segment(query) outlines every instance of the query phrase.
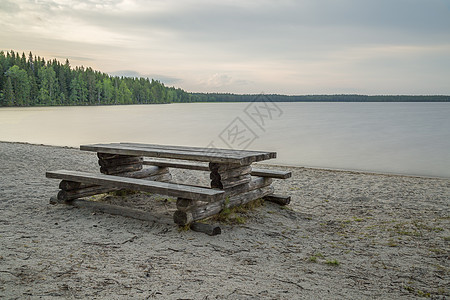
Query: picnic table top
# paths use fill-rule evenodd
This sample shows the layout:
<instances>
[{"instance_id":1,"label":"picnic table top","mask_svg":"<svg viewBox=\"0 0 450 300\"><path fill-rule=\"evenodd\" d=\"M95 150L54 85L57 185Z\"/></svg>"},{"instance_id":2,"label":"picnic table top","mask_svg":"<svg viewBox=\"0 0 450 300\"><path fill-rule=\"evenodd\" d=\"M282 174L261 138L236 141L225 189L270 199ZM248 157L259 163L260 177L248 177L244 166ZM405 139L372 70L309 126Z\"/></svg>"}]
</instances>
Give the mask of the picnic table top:
<instances>
[{"instance_id":1,"label":"picnic table top","mask_svg":"<svg viewBox=\"0 0 450 300\"><path fill-rule=\"evenodd\" d=\"M81 145L80 150L111 154L130 155L151 157L200 161L206 162L235 164L246 165L250 164L254 162L276 158L276 152L241 150L212 148L192 147L148 144L136 143L111 143L107 144L99 144Z\"/></svg>"}]
</instances>

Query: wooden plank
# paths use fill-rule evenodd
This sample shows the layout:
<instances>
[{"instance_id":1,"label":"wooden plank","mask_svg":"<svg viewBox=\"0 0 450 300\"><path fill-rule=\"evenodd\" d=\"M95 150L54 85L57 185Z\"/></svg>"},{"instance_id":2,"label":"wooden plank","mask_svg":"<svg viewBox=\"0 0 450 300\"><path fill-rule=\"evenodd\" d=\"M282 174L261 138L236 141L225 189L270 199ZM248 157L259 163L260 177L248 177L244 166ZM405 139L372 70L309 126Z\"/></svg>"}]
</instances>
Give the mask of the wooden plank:
<instances>
[{"instance_id":1,"label":"wooden plank","mask_svg":"<svg viewBox=\"0 0 450 300\"><path fill-rule=\"evenodd\" d=\"M268 186L273 182L272 178L264 177L253 177L250 183L228 189L225 189L225 197L232 197L241 194L260 188ZM182 211L186 211L194 208L203 206L207 204L206 202L193 200L189 199L177 198L177 209Z\"/></svg>"},{"instance_id":2,"label":"wooden plank","mask_svg":"<svg viewBox=\"0 0 450 300\"><path fill-rule=\"evenodd\" d=\"M67 190L61 190L57 195L58 200L69 201L75 199L106 193L121 190L122 188L113 187L107 186L92 185L90 186L82 187L77 189ZM166 182L171 181L172 177L170 173L163 174L159 174L144 178L142 180L151 180L155 181Z\"/></svg>"},{"instance_id":3,"label":"wooden plank","mask_svg":"<svg viewBox=\"0 0 450 300\"><path fill-rule=\"evenodd\" d=\"M130 172L120 173L120 176L124 177L137 178L144 178L151 177L147 180L155 180L150 178L155 175L165 174L169 174L169 169L165 167L151 166L138 171L134 171ZM95 185L77 182L62 180L59 185L59 188L63 190L69 190L80 189L90 187Z\"/></svg>"},{"instance_id":4,"label":"wooden plank","mask_svg":"<svg viewBox=\"0 0 450 300\"><path fill-rule=\"evenodd\" d=\"M230 208L235 206L242 205L265 196L273 193L274 189L270 186L265 186L267 187L260 188L232 197L228 198L228 201L222 200L210 203L206 205L201 207L197 207L191 210L187 211L183 211L177 210L174 214L174 222L179 225L183 226L192 222L198 220L204 219L217 214L221 212L225 206Z\"/></svg>"},{"instance_id":5,"label":"wooden plank","mask_svg":"<svg viewBox=\"0 0 450 300\"><path fill-rule=\"evenodd\" d=\"M208 152L206 147L204 152L163 149L153 149L149 147L141 146L130 146L114 143L112 144L104 144L82 145L80 146L80 150L114 154L142 156L177 159L212 162L225 163L233 163L243 165L248 165L253 162L264 160L277 157L275 152L269 152L252 155L239 154L239 151L233 152L233 154L223 153Z\"/></svg>"},{"instance_id":6,"label":"wooden plank","mask_svg":"<svg viewBox=\"0 0 450 300\"><path fill-rule=\"evenodd\" d=\"M71 190L60 190L57 195L57 199L61 201L68 201L80 198L87 197L100 194L116 191L121 190L121 188L107 186L103 186L95 185L93 186Z\"/></svg>"},{"instance_id":7,"label":"wooden plank","mask_svg":"<svg viewBox=\"0 0 450 300\"><path fill-rule=\"evenodd\" d=\"M229 189L225 189L225 197L230 197L238 195L255 189L260 188L271 185L272 181L273 181L272 178L266 177L252 177L252 180L247 184L234 187Z\"/></svg>"},{"instance_id":8,"label":"wooden plank","mask_svg":"<svg viewBox=\"0 0 450 300\"><path fill-rule=\"evenodd\" d=\"M235 169L240 167L243 165L238 164L234 164L218 163L210 162L209 165L209 170L212 172L225 172L229 170Z\"/></svg>"},{"instance_id":9,"label":"wooden plank","mask_svg":"<svg viewBox=\"0 0 450 300\"><path fill-rule=\"evenodd\" d=\"M147 167L137 171L128 172L120 173L120 177L140 178L144 178L155 175L169 173L169 169L165 167L151 166L152 167Z\"/></svg>"},{"instance_id":10,"label":"wooden plank","mask_svg":"<svg viewBox=\"0 0 450 300\"><path fill-rule=\"evenodd\" d=\"M138 164L125 165L121 165L110 167L100 167L100 172L104 174L111 175L116 174L120 176L119 172L120 173L140 171L143 167L142 163L136 163Z\"/></svg>"},{"instance_id":11,"label":"wooden plank","mask_svg":"<svg viewBox=\"0 0 450 300\"><path fill-rule=\"evenodd\" d=\"M153 149L142 147L135 147L117 144L97 144L95 145L84 145L80 146L80 150L116 154L125 155L129 155L153 157L166 158L190 160L204 161L227 162L241 164L242 157L226 155L219 155L211 153L205 153L182 151L158 149Z\"/></svg>"},{"instance_id":12,"label":"wooden plank","mask_svg":"<svg viewBox=\"0 0 450 300\"><path fill-rule=\"evenodd\" d=\"M51 178L73 181L77 181L85 183L91 183L97 185L101 185L127 189L144 191L154 193L165 195L190 199L201 200L209 202L223 199L224 191L185 185L164 182L148 181L140 179L129 178L100 174L95 174L83 172L63 170L51 172L46 172L46 177Z\"/></svg>"},{"instance_id":13,"label":"wooden plank","mask_svg":"<svg viewBox=\"0 0 450 300\"><path fill-rule=\"evenodd\" d=\"M103 153L99 153L101 152L97 153L97 157L100 159L104 160L117 159L128 158L135 157L137 156L131 155L121 155L117 154Z\"/></svg>"},{"instance_id":14,"label":"wooden plank","mask_svg":"<svg viewBox=\"0 0 450 300\"><path fill-rule=\"evenodd\" d=\"M121 190L122 188L113 187L107 186L94 185L92 186L82 187L78 189L66 190L61 190L57 195L58 200L69 201L75 199L106 193ZM159 174L144 178L143 180L151 180L155 181L166 182L171 180L171 173L166 173L164 174Z\"/></svg>"},{"instance_id":15,"label":"wooden plank","mask_svg":"<svg viewBox=\"0 0 450 300\"><path fill-rule=\"evenodd\" d=\"M69 191L67 190L72 190L94 186L95 185L83 183L70 181L64 180L62 180L59 185L59 188L62 190Z\"/></svg>"},{"instance_id":16,"label":"wooden plank","mask_svg":"<svg viewBox=\"0 0 450 300\"><path fill-rule=\"evenodd\" d=\"M198 163L163 160L148 159L144 159L143 165L152 165L166 167L171 167L176 168L197 170L204 171L211 171L208 165ZM267 177L275 178L280 179L286 179L291 177L292 173L289 171L285 171L268 169L252 168L251 174L252 176ZM225 172L225 170L232 170L232 168L225 168L221 167L221 172ZM212 165L217 169L218 171L219 166L217 165ZM237 165L230 165L236 168L237 168ZM243 169L245 166L238 165Z\"/></svg>"},{"instance_id":17,"label":"wooden plank","mask_svg":"<svg viewBox=\"0 0 450 300\"><path fill-rule=\"evenodd\" d=\"M190 199L178 198L177 199L177 203L176 203L178 211L179 210L184 211L189 210L195 207L203 206L209 203L206 202L193 200Z\"/></svg>"},{"instance_id":18,"label":"wooden plank","mask_svg":"<svg viewBox=\"0 0 450 300\"><path fill-rule=\"evenodd\" d=\"M250 175L252 168L252 167L248 165L246 166L240 166L236 168L224 170L215 169L211 171L210 175L210 179L215 180L224 180L245 175Z\"/></svg>"},{"instance_id":19,"label":"wooden plank","mask_svg":"<svg viewBox=\"0 0 450 300\"><path fill-rule=\"evenodd\" d=\"M276 194L272 194L264 197L262 198L266 201L268 201L281 205L288 205L290 202L292 197L283 195Z\"/></svg>"},{"instance_id":20,"label":"wooden plank","mask_svg":"<svg viewBox=\"0 0 450 300\"><path fill-rule=\"evenodd\" d=\"M123 165L137 164L140 163L142 164L144 158L136 156L132 156L130 157L111 159L99 159L98 162L99 166L107 168L112 167Z\"/></svg>"},{"instance_id":21,"label":"wooden plank","mask_svg":"<svg viewBox=\"0 0 450 300\"><path fill-rule=\"evenodd\" d=\"M214 188L224 189L228 189L244 184L249 183L252 179L250 174L246 174L248 175L244 175L232 178L229 178L225 180L212 180L211 183L211 187Z\"/></svg>"},{"instance_id":22,"label":"wooden plank","mask_svg":"<svg viewBox=\"0 0 450 300\"><path fill-rule=\"evenodd\" d=\"M164 173L166 174L161 174L148 177L144 178L142 179L144 180L156 181L165 182L170 182L172 179L172 175L169 173Z\"/></svg>"},{"instance_id":23,"label":"wooden plank","mask_svg":"<svg viewBox=\"0 0 450 300\"><path fill-rule=\"evenodd\" d=\"M251 174L253 176L268 177L272 178L285 179L290 178L292 175L293 174L289 171L284 171L268 169L263 169L253 168Z\"/></svg>"},{"instance_id":24,"label":"wooden plank","mask_svg":"<svg viewBox=\"0 0 450 300\"><path fill-rule=\"evenodd\" d=\"M191 162L185 162L162 160L148 159L144 159L143 164L146 165L152 165L162 167L169 167L185 169L204 171L209 171L209 169L208 165L204 164L197 163Z\"/></svg>"},{"instance_id":25,"label":"wooden plank","mask_svg":"<svg viewBox=\"0 0 450 300\"><path fill-rule=\"evenodd\" d=\"M228 149L222 148L213 148L199 147L187 146L169 145L165 145L149 144L139 143L121 142L120 145L123 145L135 147L142 147L154 149L174 150L179 151L200 152L198 153L212 152L220 154L236 154L248 156L258 155L272 153L267 151L247 150Z\"/></svg>"}]
</instances>

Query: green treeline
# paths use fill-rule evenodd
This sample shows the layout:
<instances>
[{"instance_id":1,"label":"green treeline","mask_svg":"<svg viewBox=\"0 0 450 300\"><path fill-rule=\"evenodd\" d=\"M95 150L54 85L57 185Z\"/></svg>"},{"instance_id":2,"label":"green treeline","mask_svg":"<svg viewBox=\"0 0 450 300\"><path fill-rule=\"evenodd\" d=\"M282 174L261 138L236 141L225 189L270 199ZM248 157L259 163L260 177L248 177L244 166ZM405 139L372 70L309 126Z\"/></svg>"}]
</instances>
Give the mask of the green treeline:
<instances>
[{"instance_id":1,"label":"green treeline","mask_svg":"<svg viewBox=\"0 0 450 300\"><path fill-rule=\"evenodd\" d=\"M256 94L235 94L213 93L192 93L196 102L250 102L254 101L259 102L269 101L278 102L450 102L450 95L444 95L423 96L397 95L375 95L371 96L367 95L354 95L350 94L336 95L297 95L291 96L287 95L269 94L260 95Z\"/></svg>"},{"instance_id":2,"label":"green treeline","mask_svg":"<svg viewBox=\"0 0 450 300\"><path fill-rule=\"evenodd\" d=\"M273 94L269 95L247 94L210 93L189 93L179 88L167 87L162 83L156 80L145 78L137 78L112 76L83 66L72 68L68 60L63 64L55 59L47 61L43 58L34 56L30 51L28 58L24 52L20 55L12 50L8 52L0 51L0 106L41 106L64 105L98 105L143 104L187 102L246 102L259 101L288 102L450 102L450 95L424 96L392 95L299 95L293 96Z\"/></svg>"},{"instance_id":3,"label":"green treeline","mask_svg":"<svg viewBox=\"0 0 450 300\"><path fill-rule=\"evenodd\" d=\"M27 58L24 52L20 55L12 50L7 53L0 51L0 106L13 106L88 105L137 104L183 102L191 102L192 95L180 89L172 87L166 87L159 81L146 78L134 78L113 76L88 68L81 67L71 68L69 60L62 64L56 60L47 61L43 58L35 56L30 52Z\"/></svg>"}]
</instances>

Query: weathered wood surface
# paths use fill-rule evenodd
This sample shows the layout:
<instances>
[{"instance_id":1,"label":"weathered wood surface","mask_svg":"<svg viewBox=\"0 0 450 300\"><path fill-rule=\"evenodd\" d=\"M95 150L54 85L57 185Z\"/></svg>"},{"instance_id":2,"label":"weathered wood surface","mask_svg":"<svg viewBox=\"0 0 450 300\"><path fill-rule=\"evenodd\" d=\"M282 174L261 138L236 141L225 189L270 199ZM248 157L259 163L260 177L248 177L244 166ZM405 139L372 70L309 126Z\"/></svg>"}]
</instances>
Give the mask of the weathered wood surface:
<instances>
[{"instance_id":1,"label":"weathered wood surface","mask_svg":"<svg viewBox=\"0 0 450 300\"><path fill-rule=\"evenodd\" d=\"M111 175L127 172L132 172L141 170L143 167L142 163L136 163L138 164L125 165L121 165L110 167L102 167L100 168L100 172L104 174Z\"/></svg>"},{"instance_id":2,"label":"weathered wood surface","mask_svg":"<svg viewBox=\"0 0 450 300\"><path fill-rule=\"evenodd\" d=\"M68 201L75 199L111 192L121 190L121 188L104 186L94 185L83 187L76 189L67 190L63 190L59 191L57 197L59 200ZM169 182L172 178L170 173L166 173L164 174L159 174L144 178L142 180L150 180L164 182Z\"/></svg>"},{"instance_id":3,"label":"weathered wood surface","mask_svg":"<svg viewBox=\"0 0 450 300\"><path fill-rule=\"evenodd\" d=\"M177 202L176 205L178 210L185 211L189 210L193 208L203 206L208 204L208 202L194 200L182 198L177 198Z\"/></svg>"},{"instance_id":4,"label":"weathered wood surface","mask_svg":"<svg viewBox=\"0 0 450 300\"><path fill-rule=\"evenodd\" d=\"M164 173L166 174L161 174L148 177L143 178L143 180L157 181L164 182L170 182L172 179L172 175L169 173Z\"/></svg>"},{"instance_id":5,"label":"weathered wood surface","mask_svg":"<svg viewBox=\"0 0 450 300\"><path fill-rule=\"evenodd\" d=\"M135 147L142 147L154 149L158 149L184 151L204 153L216 153L231 154L235 155L237 152L241 155L245 155L249 156L254 155L262 155L260 154L266 155L269 153L276 153L274 152L263 151L247 150L238 150L234 149L216 148L195 147L189 146L167 145L148 144L140 143L121 142L120 145L123 145Z\"/></svg>"},{"instance_id":6,"label":"weathered wood surface","mask_svg":"<svg viewBox=\"0 0 450 300\"><path fill-rule=\"evenodd\" d=\"M69 201L75 199L101 194L120 190L122 188L109 187L94 185L96 186L92 186L84 188L72 190L60 190L57 195L57 199L61 201Z\"/></svg>"},{"instance_id":7,"label":"weathered wood surface","mask_svg":"<svg viewBox=\"0 0 450 300\"><path fill-rule=\"evenodd\" d=\"M169 173L169 169L165 167L164 167L150 166L152 167L147 167L137 171L128 172L120 173L120 177L140 178L144 178L160 174L164 174Z\"/></svg>"},{"instance_id":8,"label":"weathered wood surface","mask_svg":"<svg viewBox=\"0 0 450 300\"><path fill-rule=\"evenodd\" d=\"M254 176L267 177L281 179L286 179L291 177L292 173L289 171L274 170L270 169L265 169L253 168L251 173L253 177Z\"/></svg>"},{"instance_id":9,"label":"weathered wood surface","mask_svg":"<svg viewBox=\"0 0 450 300\"><path fill-rule=\"evenodd\" d=\"M130 178L100 174L94 174L90 173L64 170L58 170L60 171L48 172L46 173L46 177L51 178L88 183L126 189L143 191L165 195L184 198L200 200L209 202L223 199L224 191L185 185L164 182L148 181L140 179Z\"/></svg>"},{"instance_id":10,"label":"weathered wood surface","mask_svg":"<svg viewBox=\"0 0 450 300\"><path fill-rule=\"evenodd\" d=\"M231 178L238 177L243 175L250 174L252 167L250 166L244 166L233 169L231 169L227 171L220 171L222 172L215 171L210 173L210 179L213 180L226 180Z\"/></svg>"},{"instance_id":11,"label":"weathered wood surface","mask_svg":"<svg viewBox=\"0 0 450 300\"><path fill-rule=\"evenodd\" d=\"M252 177L252 180L247 184L246 184L228 189L225 189L225 197L230 197L238 195L259 188L271 185L273 181L271 178L265 177Z\"/></svg>"},{"instance_id":12,"label":"weathered wood surface","mask_svg":"<svg viewBox=\"0 0 450 300\"><path fill-rule=\"evenodd\" d=\"M215 225L201 223L197 222L193 222L190 226L190 229L194 231L205 233L211 236L215 236L216 235L221 234L221 229L219 226Z\"/></svg>"},{"instance_id":13,"label":"weathered wood surface","mask_svg":"<svg viewBox=\"0 0 450 300\"><path fill-rule=\"evenodd\" d=\"M120 176L124 177L137 178L144 178L149 177L148 180L158 180L151 177L160 174L168 174L169 172L168 168L162 167L153 166L151 167L145 168L141 170L137 171L121 173ZM59 185L59 188L66 191L76 189L80 189L90 187L95 185L78 182L62 180Z\"/></svg>"},{"instance_id":14,"label":"weathered wood surface","mask_svg":"<svg viewBox=\"0 0 450 300\"><path fill-rule=\"evenodd\" d=\"M253 177L251 181L247 184L227 190L225 190L225 197L232 197L241 194L260 188L268 186L272 183L272 179L265 177ZM182 211L186 211L207 205L209 203L202 201L198 201L189 199L177 198L177 209Z\"/></svg>"},{"instance_id":15,"label":"weathered wood surface","mask_svg":"<svg viewBox=\"0 0 450 300\"><path fill-rule=\"evenodd\" d=\"M173 221L169 217L161 216L156 217L148 212L142 210L129 208L105 203L79 199L74 200L66 202L58 200L54 196L50 200L50 204L64 203L75 207L91 209L95 211L114 215L118 215L135 219L151 222L163 224L172 225Z\"/></svg>"},{"instance_id":16,"label":"weathered wood surface","mask_svg":"<svg viewBox=\"0 0 450 300\"><path fill-rule=\"evenodd\" d=\"M134 155L123 155L111 153L104 153L98 152L97 155L98 158L104 160L117 159L128 158L137 157Z\"/></svg>"},{"instance_id":17,"label":"weathered wood surface","mask_svg":"<svg viewBox=\"0 0 450 300\"><path fill-rule=\"evenodd\" d=\"M66 191L71 190L85 188L94 186L95 185L83 183L70 181L64 180L62 180L59 185L59 188Z\"/></svg>"},{"instance_id":18,"label":"weathered wood surface","mask_svg":"<svg viewBox=\"0 0 450 300\"><path fill-rule=\"evenodd\" d=\"M141 163L141 165L143 161L143 157L124 157L126 158L108 159L99 159L98 162L99 166L106 168L124 165L137 164Z\"/></svg>"},{"instance_id":19,"label":"weathered wood surface","mask_svg":"<svg viewBox=\"0 0 450 300\"><path fill-rule=\"evenodd\" d=\"M228 163L220 163L210 162L209 165L209 170L212 172L225 172L229 170L238 168L242 166L242 164ZM251 164L247 164L245 165L249 165Z\"/></svg>"},{"instance_id":20,"label":"weathered wood surface","mask_svg":"<svg viewBox=\"0 0 450 300\"><path fill-rule=\"evenodd\" d=\"M229 178L225 180L215 180L211 181L211 187L214 188L224 189L228 189L250 182L252 178L250 174L246 174L248 175L238 176L240 177Z\"/></svg>"},{"instance_id":21,"label":"weathered wood surface","mask_svg":"<svg viewBox=\"0 0 450 300\"><path fill-rule=\"evenodd\" d=\"M204 171L209 171L209 168L207 164L206 164L191 162L170 161L166 160L144 159L143 164L146 165L151 165L163 167L169 167L185 169Z\"/></svg>"},{"instance_id":22,"label":"weathered wood surface","mask_svg":"<svg viewBox=\"0 0 450 300\"><path fill-rule=\"evenodd\" d=\"M143 164L145 165L149 165L187 169L205 171L211 171L210 167L206 164L189 162L173 161L166 160L148 159L144 159ZM268 177L280 179L286 179L291 177L292 173L289 171L274 170L270 169L252 168L251 173L252 176ZM221 172L234 168L245 167L249 166L233 165L225 165L225 167L220 168ZM214 165L216 171L218 171L220 164Z\"/></svg>"},{"instance_id":23,"label":"weathered wood surface","mask_svg":"<svg viewBox=\"0 0 450 300\"><path fill-rule=\"evenodd\" d=\"M288 205L290 202L292 197L283 195L275 194L271 194L273 195L268 195L262 198L266 201L272 202L281 205Z\"/></svg>"},{"instance_id":24,"label":"weathered wood surface","mask_svg":"<svg viewBox=\"0 0 450 300\"><path fill-rule=\"evenodd\" d=\"M223 200L212 202L207 205L200 207L196 207L192 209L187 211L183 211L177 210L174 214L174 222L179 225L185 225L193 222L194 221L204 219L211 216L215 215L221 212L225 206L230 208L236 206L245 204L249 202L263 197L267 195L272 194L274 190L272 186L265 186L267 187L260 188L232 197L228 198L228 201Z\"/></svg>"},{"instance_id":25,"label":"weathered wood surface","mask_svg":"<svg viewBox=\"0 0 450 300\"><path fill-rule=\"evenodd\" d=\"M248 165L253 162L276 158L276 152L262 152L250 153L245 151L237 150L218 151L205 148L198 148L198 152L181 147L173 146L165 146L157 145L157 147L152 147L152 145L138 144L134 145L113 143L111 144L80 145L80 149L86 151L90 151L113 154L128 155L154 157L189 160L224 163L232 163L242 165Z\"/></svg>"}]
</instances>

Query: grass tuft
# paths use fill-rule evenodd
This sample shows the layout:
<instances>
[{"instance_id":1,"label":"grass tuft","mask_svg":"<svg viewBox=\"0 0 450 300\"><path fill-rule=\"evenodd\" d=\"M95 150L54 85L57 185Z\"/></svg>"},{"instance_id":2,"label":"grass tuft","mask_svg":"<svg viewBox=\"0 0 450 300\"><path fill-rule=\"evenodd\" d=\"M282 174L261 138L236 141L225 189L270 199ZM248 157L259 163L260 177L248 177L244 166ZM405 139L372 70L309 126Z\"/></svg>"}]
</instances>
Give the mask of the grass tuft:
<instances>
[{"instance_id":1,"label":"grass tuft","mask_svg":"<svg viewBox=\"0 0 450 300\"><path fill-rule=\"evenodd\" d=\"M245 224L247 221L247 214L251 211L255 209L264 205L264 200L260 199L255 200L243 205L231 208L229 206L229 200L228 197L225 201L224 207L221 212L217 215L211 217L210 220L215 221L222 223L229 224Z\"/></svg>"},{"instance_id":2,"label":"grass tuft","mask_svg":"<svg viewBox=\"0 0 450 300\"><path fill-rule=\"evenodd\" d=\"M340 262L338 260L334 259L332 260L327 260L325 263L329 265L335 266L339 266L340 264Z\"/></svg>"}]
</instances>

